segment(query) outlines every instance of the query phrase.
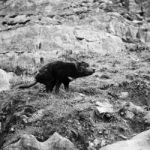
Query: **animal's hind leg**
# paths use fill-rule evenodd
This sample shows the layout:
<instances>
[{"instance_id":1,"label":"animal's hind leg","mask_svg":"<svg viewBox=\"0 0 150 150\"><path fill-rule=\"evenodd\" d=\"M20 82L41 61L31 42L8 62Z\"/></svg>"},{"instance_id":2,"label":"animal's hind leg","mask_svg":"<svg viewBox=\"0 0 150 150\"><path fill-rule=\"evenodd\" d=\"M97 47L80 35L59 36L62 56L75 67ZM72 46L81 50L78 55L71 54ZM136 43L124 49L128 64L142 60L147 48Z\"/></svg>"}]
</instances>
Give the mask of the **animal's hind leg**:
<instances>
[{"instance_id":1,"label":"animal's hind leg","mask_svg":"<svg viewBox=\"0 0 150 150\"><path fill-rule=\"evenodd\" d=\"M46 84L46 92L52 92L54 87L56 83L56 81L54 80L50 81Z\"/></svg>"},{"instance_id":2,"label":"animal's hind leg","mask_svg":"<svg viewBox=\"0 0 150 150\"><path fill-rule=\"evenodd\" d=\"M59 93L59 89L62 82L61 81L57 81L55 91L55 93Z\"/></svg>"}]
</instances>

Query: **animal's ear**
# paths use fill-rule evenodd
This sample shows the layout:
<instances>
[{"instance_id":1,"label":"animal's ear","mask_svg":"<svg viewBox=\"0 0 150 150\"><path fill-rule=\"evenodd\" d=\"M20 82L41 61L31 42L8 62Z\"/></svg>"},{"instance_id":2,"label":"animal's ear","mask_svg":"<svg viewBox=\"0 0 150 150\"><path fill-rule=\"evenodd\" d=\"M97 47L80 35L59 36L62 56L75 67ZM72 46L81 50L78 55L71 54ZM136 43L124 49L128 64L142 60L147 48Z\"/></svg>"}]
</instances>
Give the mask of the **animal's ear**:
<instances>
[{"instance_id":1,"label":"animal's ear","mask_svg":"<svg viewBox=\"0 0 150 150\"><path fill-rule=\"evenodd\" d=\"M78 62L75 62L76 69L80 72L84 71L85 69L89 67L89 64L85 62L81 61L83 62L76 61Z\"/></svg>"},{"instance_id":2,"label":"animal's ear","mask_svg":"<svg viewBox=\"0 0 150 150\"><path fill-rule=\"evenodd\" d=\"M89 64L83 61L79 61L81 62L78 62L80 67L84 67L85 68L89 67Z\"/></svg>"}]
</instances>

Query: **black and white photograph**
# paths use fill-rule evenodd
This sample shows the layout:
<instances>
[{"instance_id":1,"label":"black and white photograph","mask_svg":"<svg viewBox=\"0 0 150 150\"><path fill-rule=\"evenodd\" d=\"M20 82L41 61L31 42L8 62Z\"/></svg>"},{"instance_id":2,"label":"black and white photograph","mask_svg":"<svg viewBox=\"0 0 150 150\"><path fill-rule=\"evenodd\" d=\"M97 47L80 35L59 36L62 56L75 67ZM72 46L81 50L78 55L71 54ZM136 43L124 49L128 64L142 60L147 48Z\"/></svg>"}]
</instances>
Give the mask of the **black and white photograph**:
<instances>
[{"instance_id":1,"label":"black and white photograph","mask_svg":"<svg viewBox=\"0 0 150 150\"><path fill-rule=\"evenodd\" d=\"M150 150L150 0L0 0L0 150Z\"/></svg>"}]
</instances>

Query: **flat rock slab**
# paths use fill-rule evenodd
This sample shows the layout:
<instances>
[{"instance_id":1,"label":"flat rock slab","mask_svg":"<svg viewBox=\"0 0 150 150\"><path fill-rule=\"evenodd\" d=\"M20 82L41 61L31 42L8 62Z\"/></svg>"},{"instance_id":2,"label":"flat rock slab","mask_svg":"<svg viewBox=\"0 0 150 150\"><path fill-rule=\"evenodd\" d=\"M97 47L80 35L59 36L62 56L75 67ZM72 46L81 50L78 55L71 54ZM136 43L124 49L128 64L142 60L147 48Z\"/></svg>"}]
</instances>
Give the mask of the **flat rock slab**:
<instances>
[{"instance_id":1,"label":"flat rock slab","mask_svg":"<svg viewBox=\"0 0 150 150\"><path fill-rule=\"evenodd\" d=\"M129 140L125 141L121 141L110 145L107 145L107 146L100 149L101 150L149 150L150 148L150 130L148 130L146 131L141 133L137 135Z\"/></svg>"}]
</instances>

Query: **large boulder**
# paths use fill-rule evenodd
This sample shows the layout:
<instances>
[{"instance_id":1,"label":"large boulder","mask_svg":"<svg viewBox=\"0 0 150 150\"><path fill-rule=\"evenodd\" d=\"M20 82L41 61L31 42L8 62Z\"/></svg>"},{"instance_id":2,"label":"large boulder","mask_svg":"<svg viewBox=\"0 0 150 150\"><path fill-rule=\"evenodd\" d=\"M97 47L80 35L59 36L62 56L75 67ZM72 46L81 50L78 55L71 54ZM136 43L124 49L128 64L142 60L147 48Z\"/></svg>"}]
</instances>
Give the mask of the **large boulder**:
<instances>
[{"instance_id":1,"label":"large boulder","mask_svg":"<svg viewBox=\"0 0 150 150\"><path fill-rule=\"evenodd\" d=\"M43 142L41 142L37 141L37 140L33 135L29 135L25 134L21 136L21 139L17 142L4 148L4 150L33 150L33 149L36 150L77 150L73 144L72 142L71 142L67 139L63 137L57 133L54 133L47 141Z\"/></svg>"},{"instance_id":2,"label":"large boulder","mask_svg":"<svg viewBox=\"0 0 150 150\"><path fill-rule=\"evenodd\" d=\"M0 91L3 91L11 89L10 88L10 83L9 82L11 78L11 75L4 71L5 70L0 69Z\"/></svg>"},{"instance_id":3,"label":"large boulder","mask_svg":"<svg viewBox=\"0 0 150 150\"><path fill-rule=\"evenodd\" d=\"M149 150L150 144L150 130L143 132L137 135L129 140L125 141L121 141L110 145L107 145L107 146L100 149L101 150Z\"/></svg>"}]
</instances>

